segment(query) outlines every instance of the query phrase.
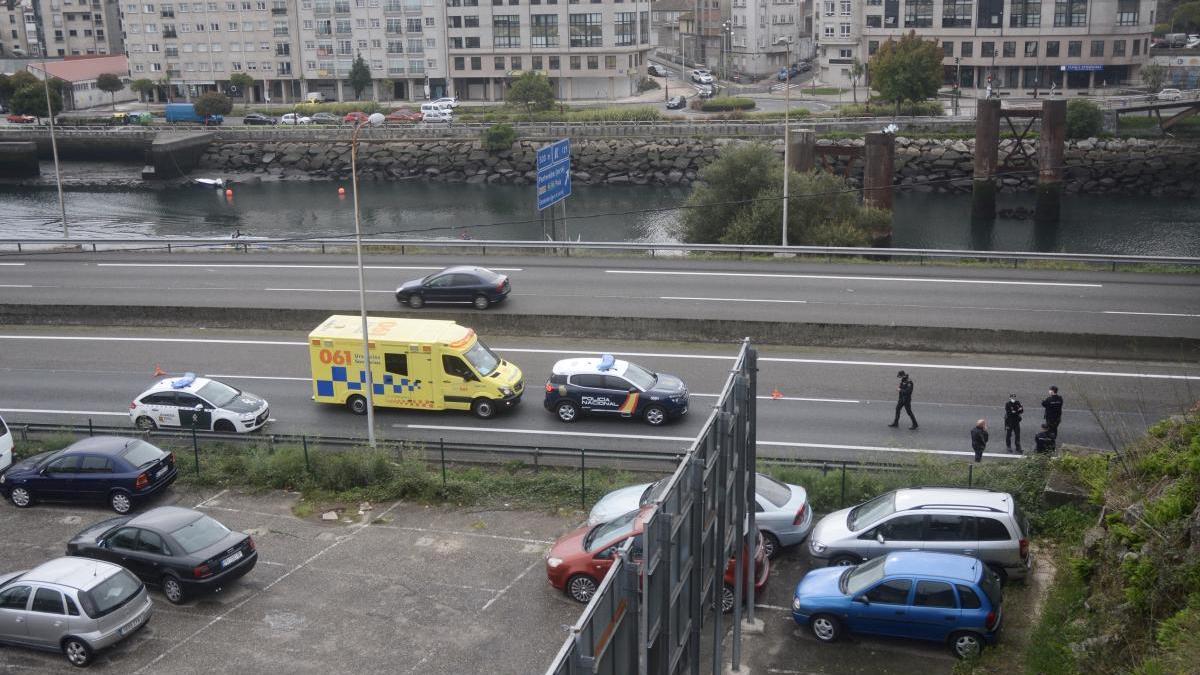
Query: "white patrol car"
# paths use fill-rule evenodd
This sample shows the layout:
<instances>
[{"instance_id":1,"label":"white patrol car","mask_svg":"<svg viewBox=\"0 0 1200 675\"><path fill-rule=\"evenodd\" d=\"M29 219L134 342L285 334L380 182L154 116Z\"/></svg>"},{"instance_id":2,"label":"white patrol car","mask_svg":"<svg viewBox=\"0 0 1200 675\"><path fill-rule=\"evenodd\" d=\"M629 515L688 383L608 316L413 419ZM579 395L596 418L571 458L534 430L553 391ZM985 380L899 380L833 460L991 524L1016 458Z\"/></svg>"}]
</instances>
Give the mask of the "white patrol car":
<instances>
[{"instance_id":1,"label":"white patrol car","mask_svg":"<svg viewBox=\"0 0 1200 675\"><path fill-rule=\"evenodd\" d=\"M188 373L181 377L163 379L134 399L129 408L130 418L139 429L150 430L160 427L178 427L221 432L249 432L262 427L270 417L267 401L252 394L238 390L218 381Z\"/></svg>"}]
</instances>

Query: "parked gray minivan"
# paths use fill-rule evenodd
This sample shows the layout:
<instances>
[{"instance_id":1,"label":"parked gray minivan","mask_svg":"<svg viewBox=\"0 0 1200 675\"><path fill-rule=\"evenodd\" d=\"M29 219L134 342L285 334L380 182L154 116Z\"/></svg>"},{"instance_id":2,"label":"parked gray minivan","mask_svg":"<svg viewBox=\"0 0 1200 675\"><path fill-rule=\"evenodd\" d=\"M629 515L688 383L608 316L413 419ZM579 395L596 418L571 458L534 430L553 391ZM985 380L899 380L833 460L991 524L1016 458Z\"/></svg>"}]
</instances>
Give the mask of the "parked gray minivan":
<instances>
[{"instance_id":1,"label":"parked gray minivan","mask_svg":"<svg viewBox=\"0 0 1200 675\"><path fill-rule=\"evenodd\" d=\"M118 565L86 558L64 557L46 562L28 571L0 575L0 642L50 651L62 651L70 664L79 667L89 666L95 653L125 639L146 624L151 614L151 601L144 584L128 571Z\"/></svg>"},{"instance_id":2,"label":"parked gray minivan","mask_svg":"<svg viewBox=\"0 0 1200 675\"><path fill-rule=\"evenodd\" d=\"M1000 575L1002 580L1025 577L1032 563L1029 553L1029 529L1027 520L1010 494L988 490L932 487L920 487L895 490L853 507L834 512L821 519L813 529L809 541L809 551L815 564L852 565L898 550L922 550L962 554L979 558Z\"/></svg>"}]
</instances>

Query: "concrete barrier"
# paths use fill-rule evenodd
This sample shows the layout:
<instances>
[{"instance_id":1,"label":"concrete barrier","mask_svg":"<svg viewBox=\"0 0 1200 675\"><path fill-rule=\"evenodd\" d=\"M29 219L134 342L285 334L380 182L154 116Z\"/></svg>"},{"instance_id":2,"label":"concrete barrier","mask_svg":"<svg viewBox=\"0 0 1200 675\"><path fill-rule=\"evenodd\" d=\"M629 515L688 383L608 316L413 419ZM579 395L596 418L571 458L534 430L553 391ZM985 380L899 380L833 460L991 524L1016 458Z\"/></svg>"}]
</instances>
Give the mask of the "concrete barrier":
<instances>
[{"instance_id":1,"label":"concrete barrier","mask_svg":"<svg viewBox=\"0 0 1200 675\"><path fill-rule=\"evenodd\" d=\"M573 337L602 334L607 339L709 342L731 342L749 336L756 344L889 350L1054 356L1075 358L1151 360L1194 363L1200 360L1200 339L1070 333L1028 332L999 329L981 329L904 326L902 331L893 326L655 318L532 315L494 311L470 311L372 312L374 316L454 320L483 334L542 337ZM278 309L147 306L40 305L0 304L0 325L56 325L235 328L242 329L269 327L279 330L310 330L330 315L346 312L338 309Z\"/></svg>"},{"instance_id":2,"label":"concrete barrier","mask_svg":"<svg viewBox=\"0 0 1200 675\"><path fill-rule=\"evenodd\" d=\"M37 144L31 140L21 142L0 142L0 177L7 178L25 178L37 176L40 172Z\"/></svg>"},{"instance_id":3,"label":"concrete barrier","mask_svg":"<svg viewBox=\"0 0 1200 675\"><path fill-rule=\"evenodd\" d=\"M142 179L171 179L185 176L198 165L199 161L215 137L212 132L185 132L183 133L163 133L158 135L150 146L147 167L143 172Z\"/></svg>"}]
</instances>

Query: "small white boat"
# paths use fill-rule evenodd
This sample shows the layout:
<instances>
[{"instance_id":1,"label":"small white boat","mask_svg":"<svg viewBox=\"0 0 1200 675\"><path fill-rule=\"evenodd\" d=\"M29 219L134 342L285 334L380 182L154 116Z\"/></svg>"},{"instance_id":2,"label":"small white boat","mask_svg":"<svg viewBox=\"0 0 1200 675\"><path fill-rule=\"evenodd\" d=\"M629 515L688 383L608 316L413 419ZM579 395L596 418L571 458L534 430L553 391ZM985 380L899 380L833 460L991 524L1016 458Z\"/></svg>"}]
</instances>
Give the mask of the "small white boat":
<instances>
[{"instance_id":1,"label":"small white boat","mask_svg":"<svg viewBox=\"0 0 1200 675\"><path fill-rule=\"evenodd\" d=\"M201 186L219 189L225 187L226 181L220 178L195 178L192 179L194 183Z\"/></svg>"}]
</instances>

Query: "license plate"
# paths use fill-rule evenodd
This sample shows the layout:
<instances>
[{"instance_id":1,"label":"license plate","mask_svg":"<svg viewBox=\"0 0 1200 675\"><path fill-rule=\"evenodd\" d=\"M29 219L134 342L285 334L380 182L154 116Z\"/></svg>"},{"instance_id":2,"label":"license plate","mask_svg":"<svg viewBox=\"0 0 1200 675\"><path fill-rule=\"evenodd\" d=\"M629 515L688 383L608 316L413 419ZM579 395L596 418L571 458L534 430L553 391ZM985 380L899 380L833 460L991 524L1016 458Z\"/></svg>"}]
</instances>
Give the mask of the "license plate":
<instances>
[{"instance_id":1,"label":"license plate","mask_svg":"<svg viewBox=\"0 0 1200 675\"><path fill-rule=\"evenodd\" d=\"M156 479L160 478L168 472L169 468L168 466L164 466L158 470L155 475Z\"/></svg>"},{"instance_id":2,"label":"license plate","mask_svg":"<svg viewBox=\"0 0 1200 675\"><path fill-rule=\"evenodd\" d=\"M138 628L141 624L144 615L140 615L119 629L119 635L124 636Z\"/></svg>"},{"instance_id":3,"label":"license plate","mask_svg":"<svg viewBox=\"0 0 1200 675\"><path fill-rule=\"evenodd\" d=\"M222 567L227 567L235 563L243 558L243 552L239 551L235 553L222 560Z\"/></svg>"}]
</instances>

